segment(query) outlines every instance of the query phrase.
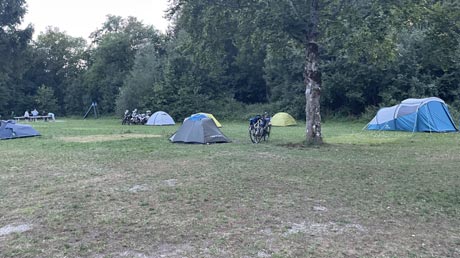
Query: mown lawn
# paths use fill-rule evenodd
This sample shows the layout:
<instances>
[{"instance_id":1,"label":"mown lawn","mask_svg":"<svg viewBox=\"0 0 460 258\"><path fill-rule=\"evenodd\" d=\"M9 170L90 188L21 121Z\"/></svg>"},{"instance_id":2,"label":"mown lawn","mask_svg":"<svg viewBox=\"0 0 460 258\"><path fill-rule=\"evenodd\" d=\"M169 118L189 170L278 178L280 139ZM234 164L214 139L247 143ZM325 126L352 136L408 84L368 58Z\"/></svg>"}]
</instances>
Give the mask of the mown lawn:
<instances>
[{"instance_id":1,"label":"mown lawn","mask_svg":"<svg viewBox=\"0 0 460 258\"><path fill-rule=\"evenodd\" d=\"M304 148L300 144L304 137L304 127L274 128L270 141L256 145L250 143L246 123L224 123L222 131L234 141L228 144L199 145L171 144L167 138L179 127L122 126L118 120L78 120L66 119L56 123L34 122L34 127L43 134L39 137L0 141L0 257L381 257L460 257L460 137L459 133L443 134L362 131L363 123L326 122L322 125L326 145L319 148Z\"/></svg>"}]
</instances>

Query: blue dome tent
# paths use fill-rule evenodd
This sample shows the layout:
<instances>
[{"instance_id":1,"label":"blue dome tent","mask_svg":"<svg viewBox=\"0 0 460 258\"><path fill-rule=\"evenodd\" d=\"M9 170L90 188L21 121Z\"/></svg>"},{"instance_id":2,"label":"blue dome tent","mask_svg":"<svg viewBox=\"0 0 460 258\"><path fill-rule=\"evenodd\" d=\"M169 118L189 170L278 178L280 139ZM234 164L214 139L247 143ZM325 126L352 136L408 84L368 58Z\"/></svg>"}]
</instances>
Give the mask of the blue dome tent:
<instances>
[{"instance_id":1,"label":"blue dome tent","mask_svg":"<svg viewBox=\"0 0 460 258\"><path fill-rule=\"evenodd\" d=\"M429 97L431 98L416 99L412 98L404 100L400 104L390 107L381 108L367 126L368 130L408 131L413 132L454 132L458 131L445 103L443 100L435 97Z\"/></svg>"}]
</instances>

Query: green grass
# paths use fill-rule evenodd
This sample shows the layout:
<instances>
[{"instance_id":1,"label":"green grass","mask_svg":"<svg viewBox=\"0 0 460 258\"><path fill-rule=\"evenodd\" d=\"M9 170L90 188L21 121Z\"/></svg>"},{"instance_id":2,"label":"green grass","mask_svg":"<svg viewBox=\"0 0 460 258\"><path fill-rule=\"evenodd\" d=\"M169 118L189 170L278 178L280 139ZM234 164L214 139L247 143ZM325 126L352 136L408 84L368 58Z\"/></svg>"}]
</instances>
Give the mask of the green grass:
<instances>
[{"instance_id":1,"label":"green grass","mask_svg":"<svg viewBox=\"0 0 460 258\"><path fill-rule=\"evenodd\" d=\"M363 123L328 122L323 124L324 146L306 148L301 145L306 129L302 126L273 129L270 141L255 145L249 142L246 123L224 123L222 130L234 142L227 144L197 145L169 143L168 138L178 127L121 126L118 120L83 120L69 119L56 123L34 122L32 126L42 133L41 137L0 141L0 227L28 224L32 228L25 232L0 235L0 257L460 257L460 134L442 134L362 131Z\"/></svg>"}]
</instances>

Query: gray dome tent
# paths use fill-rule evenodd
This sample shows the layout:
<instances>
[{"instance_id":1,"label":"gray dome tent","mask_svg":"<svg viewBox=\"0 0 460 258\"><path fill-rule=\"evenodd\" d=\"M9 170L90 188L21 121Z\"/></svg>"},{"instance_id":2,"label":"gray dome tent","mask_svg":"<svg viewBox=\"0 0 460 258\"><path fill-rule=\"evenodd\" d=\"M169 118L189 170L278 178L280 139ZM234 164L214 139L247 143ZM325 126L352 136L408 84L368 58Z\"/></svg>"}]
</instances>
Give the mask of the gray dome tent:
<instances>
[{"instance_id":1,"label":"gray dome tent","mask_svg":"<svg viewBox=\"0 0 460 258\"><path fill-rule=\"evenodd\" d=\"M155 125L159 126L166 125L175 125L175 123L173 119L170 115L163 111L157 111L151 116L150 117L147 122L146 125Z\"/></svg>"},{"instance_id":2,"label":"gray dome tent","mask_svg":"<svg viewBox=\"0 0 460 258\"><path fill-rule=\"evenodd\" d=\"M212 119L208 118L194 119L191 118L186 120L178 130L170 139L171 142L176 143L199 143L203 144L210 143L226 143L230 141L218 128Z\"/></svg>"},{"instance_id":3,"label":"gray dome tent","mask_svg":"<svg viewBox=\"0 0 460 258\"><path fill-rule=\"evenodd\" d=\"M0 121L0 140L9 139L13 139L17 138L28 137L39 136L40 134L39 132L34 129L31 125L17 124L13 121L10 120L6 121Z\"/></svg>"}]
</instances>

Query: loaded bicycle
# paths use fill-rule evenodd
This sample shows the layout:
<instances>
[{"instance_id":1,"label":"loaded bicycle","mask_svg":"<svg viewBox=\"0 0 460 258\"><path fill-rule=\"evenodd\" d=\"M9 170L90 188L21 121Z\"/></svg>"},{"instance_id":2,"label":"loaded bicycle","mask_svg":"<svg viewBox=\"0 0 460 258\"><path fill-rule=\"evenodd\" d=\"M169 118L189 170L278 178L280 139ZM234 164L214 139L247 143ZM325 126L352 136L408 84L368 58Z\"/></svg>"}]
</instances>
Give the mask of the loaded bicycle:
<instances>
[{"instance_id":1,"label":"loaded bicycle","mask_svg":"<svg viewBox=\"0 0 460 258\"><path fill-rule=\"evenodd\" d=\"M146 114L139 114L137 113L137 109L135 109L130 113L129 110L127 110L125 111L124 116L122 120L122 125L126 125L124 124L131 125L131 124L138 125L142 125L146 124L151 114L151 111L149 110L146 111Z\"/></svg>"},{"instance_id":2,"label":"loaded bicycle","mask_svg":"<svg viewBox=\"0 0 460 258\"><path fill-rule=\"evenodd\" d=\"M262 141L263 140L265 141L269 139L271 129L271 125L270 118L267 113L264 113L264 115L258 115L250 119L249 129L248 130L249 132L249 136L253 144L254 143L258 143Z\"/></svg>"}]
</instances>

